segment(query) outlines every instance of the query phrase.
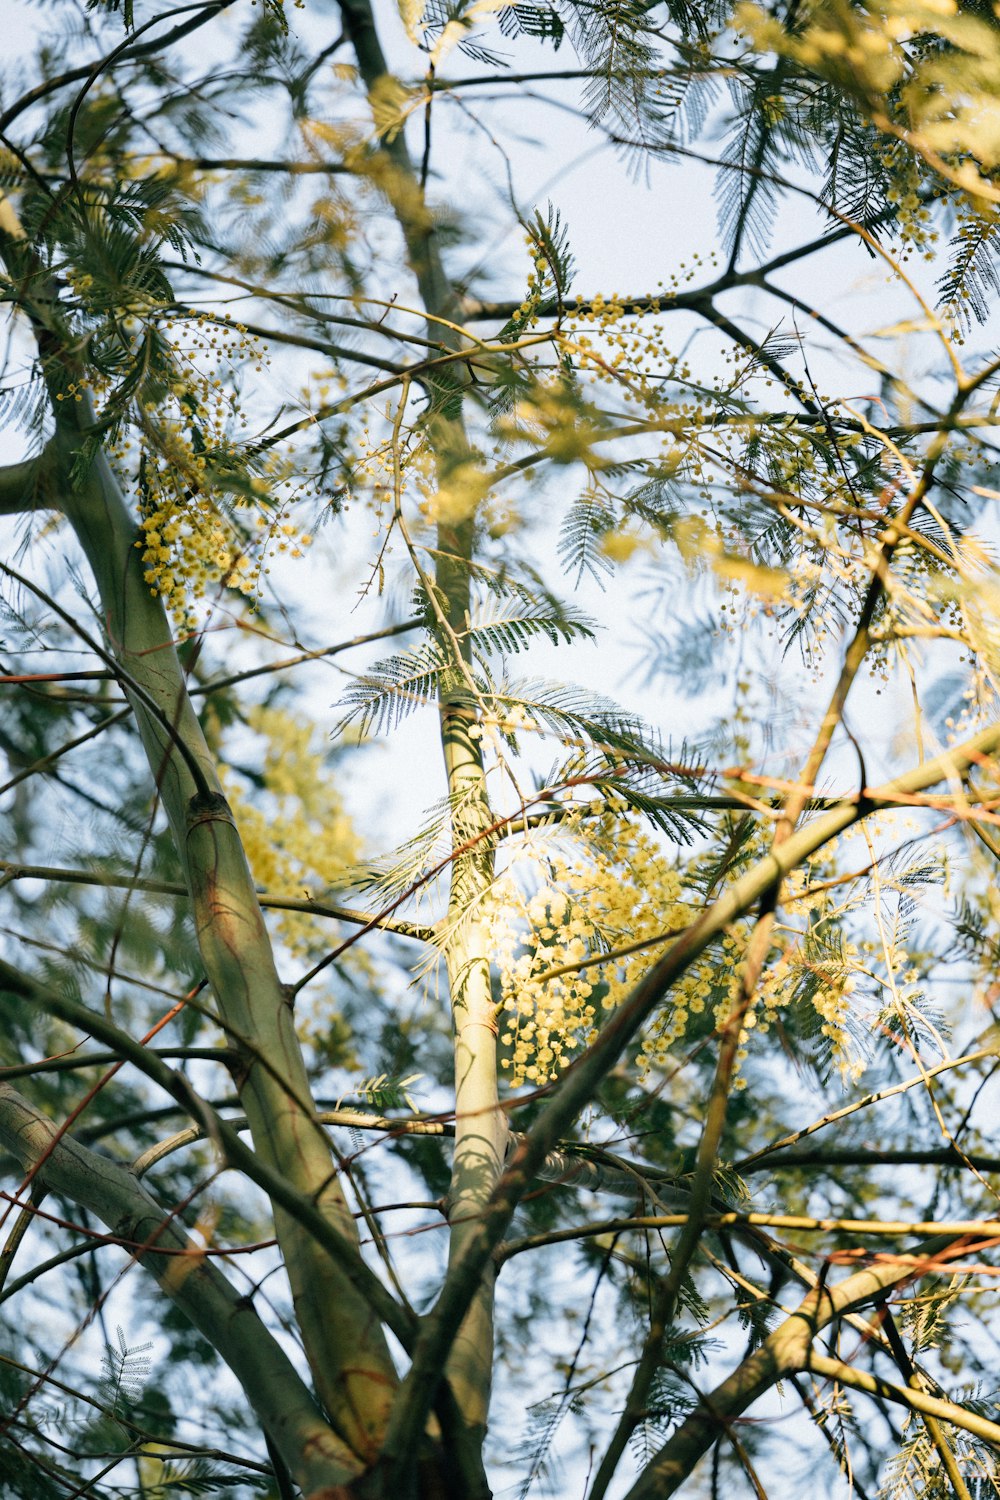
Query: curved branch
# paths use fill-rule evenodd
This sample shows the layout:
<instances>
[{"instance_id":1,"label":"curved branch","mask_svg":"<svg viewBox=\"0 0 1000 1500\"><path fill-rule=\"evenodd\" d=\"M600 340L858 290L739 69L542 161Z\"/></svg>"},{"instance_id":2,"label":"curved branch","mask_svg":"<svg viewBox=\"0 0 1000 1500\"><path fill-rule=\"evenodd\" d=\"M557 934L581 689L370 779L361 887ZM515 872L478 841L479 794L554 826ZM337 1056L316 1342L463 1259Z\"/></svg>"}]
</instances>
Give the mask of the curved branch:
<instances>
[{"instance_id":1,"label":"curved branch","mask_svg":"<svg viewBox=\"0 0 1000 1500\"><path fill-rule=\"evenodd\" d=\"M930 1417L939 1419L970 1433L1000 1449L1000 1424L944 1398L936 1397L921 1389L913 1387L903 1388L870 1373L810 1350L804 1372L812 1373L879 1398L890 1401Z\"/></svg>"},{"instance_id":2,"label":"curved branch","mask_svg":"<svg viewBox=\"0 0 1000 1500\"><path fill-rule=\"evenodd\" d=\"M98 73L113 60L122 61L119 47L95 63L84 64L49 79L23 94L0 117L0 133L5 132L10 124L24 112L52 93L88 78L95 69ZM235 0L213 0L194 16L176 26L161 37L140 44L132 48L127 61L152 54L191 34L233 4ZM156 18L157 22L168 19L171 14L181 13L193 7L179 7L177 11L166 13Z\"/></svg>"},{"instance_id":3,"label":"curved branch","mask_svg":"<svg viewBox=\"0 0 1000 1500\"><path fill-rule=\"evenodd\" d=\"M915 1265L908 1259L905 1265L888 1261L852 1274L837 1284L816 1289L735 1371L709 1394L702 1396L698 1406L679 1426L642 1472L624 1500L667 1500L690 1475L694 1466L732 1422L784 1377L811 1369L820 1374L824 1359L812 1353L812 1341L828 1324L913 1278ZM937 1258L953 1241L938 1237L919 1248L927 1270L937 1269ZM898 1389L868 1376L871 1393L887 1396ZM924 1393L902 1392L904 1403L918 1410L916 1398ZM993 1442L1000 1437L1000 1425L986 1422ZM968 1413L968 1418L982 1424L985 1420ZM935 1405L952 1405L924 1398Z\"/></svg>"},{"instance_id":4,"label":"curved branch","mask_svg":"<svg viewBox=\"0 0 1000 1500\"><path fill-rule=\"evenodd\" d=\"M47 492L46 479L50 477L51 468L44 454L0 467L0 515L16 515L52 506L53 502Z\"/></svg>"},{"instance_id":5,"label":"curved branch","mask_svg":"<svg viewBox=\"0 0 1000 1500\"><path fill-rule=\"evenodd\" d=\"M0 1140L42 1184L96 1215L115 1235L144 1248L135 1253L163 1289L208 1340L236 1376L260 1420L291 1472L306 1490L346 1481L357 1475L360 1467L348 1448L323 1419L310 1394L278 1342L261 1321L249 1299L239 1296L221 1271L182 1230L173 1214L166 1213L124 1167L60 1134L57 1126L7 1084L0 1083ZM178 1272L177 1253L185 1255L183 1274Z\"/></svg>"},{"instance_id":6,"label":"curved branch","mask_svg":"<svg viewBox=\"0 0 1000 1500\"><path fill-rule=\"evenodd\" d=\"M195 1090L185 1075L167 1066L160 1057L96 1011L75 1000L48 989L0 959L0 985L115 1049L118 1057L131 1063L169 1095L199 1124L218 1147L227 1165L243 1173L266 1193L276 1207L295 1221L324 1253L324 1259L339 1269L357 1294L368 1303L407 1349L413 1342L412 1322L365 1263L354 1242L333 1226L310 1199L240 1140L238 1133Z\"/></svg>"}]
</instances>

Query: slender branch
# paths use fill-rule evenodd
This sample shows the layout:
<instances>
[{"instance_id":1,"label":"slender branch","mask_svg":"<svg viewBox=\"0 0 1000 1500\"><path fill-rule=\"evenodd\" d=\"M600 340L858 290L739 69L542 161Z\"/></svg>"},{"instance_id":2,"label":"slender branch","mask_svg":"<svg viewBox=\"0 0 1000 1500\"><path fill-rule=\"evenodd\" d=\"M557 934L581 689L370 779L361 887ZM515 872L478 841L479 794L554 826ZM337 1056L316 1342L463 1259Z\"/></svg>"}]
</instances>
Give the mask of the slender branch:
<instances>
[{"instance_id":1,"label":"slender branch","mask_svg":"<svg viewBox=\"0 0 1000 1500\"><path fill-rule=\"evenodd\" d=\"M955 1455L949 1444L938 1416L929 1412L923 1412L923 1421L929 1437L938 1454L939 1458L954 1492L955 1500L973 1500L960 1470ZM883 1329L897 1365L908 1387L921 1393L934 1394L925 1387L924 1379L916 1370L900 1335L888 1303L884 1301L880 1309Z\"/></svg>"},{"instance_id":2,"label":"slender branch","mask_svg":"<svg viewBox=\"0 0 1000 1500\"><path fill-rule=\"evenodd\" d=\"M297 333L241 320L240 327L247 333L263 341L279 343L324 354L334 361L358 364L401 375L406 372L407 367L398 363L347 345L338 344L303 333ZM213 319L209 317L209 321L228 327L228 319Z\"/></svg>"},{"instance_id":3,"label":"slender branch","mask_svg":"<svg viewBox=\"0 0 1000 1500\"><path fill-rule=\"evenodd\" d=\"M263 285L217 269L164 258L163 264L165 268L243 290L255 301L273 301L286 310L293 310L310 321L354 328L405 344L411 344L441 353L445 348L440 339L426 339L409 332L403 332L384 320L390 306L406 312L397 302L387 302L382 299L349 297L345 294L311 292L307 294ZM346 301L383 308L381 317L364 318L343 313L333 314L314 305L319 300ZM178 311L186 310L191 305L189 301L174 305Z\"/></svg>"},{"instance_id":4,"label":"slender branch","mask_svg":"<svg viewBox=\"0 0 1000 1500\"><path fill-rule=\"evenodd\" d=\"M970 1165L981 1172L1000 1172L1000 1156L980 1153L965 1153L952 1145L934 1149L902 1148L817 1148L779 1153L745 1167L734 1167L741 1175L761 1171L780 1171L822 1167L860 1166L873 1169L900 1165L966 1168Z\"/></svg>"},{"instance_id":5,"label":"slender branch","mask_svg":"<svg viewBox=\"0 0 1000 1500\"><path fill-rule=\"evenodd\" d=\"M96 642L72 615L61 607L48 593L7 563L0 562L0 570L42 600L46 606L67 623L77 636L103 661L128 694L137 699L143 710L154 718L186 765L198 794L203 797L211 795L211 788L198 757L179 730L173 719L144 684L140 681L113 655Z\"/></svg>"},{"instance_id":6,"label":"slender branch","mask_svg":"<svg viewBox=\"0 0 1000 1500\"><path fill-rule=\"evenodd\" d=\"M770 943L777 889L774 885L761 894L762 911L754 927L740 973L739 993L721 1029L717 1062L704 1113L704 1124L698 1146L692 1179L690 1208L670 1261L670 1268L653 1297L648 1329L625 1406L599 1466L591 1491L594 1500L604 1496L626 1447L645 1410L662 1357L663 1342L670 1327L688 1270L701 1240L709 1209L717 1160L725 1124L743 1024L754 999Z\"/></svg>"},{"instance_id":7,"label":"slender branch","mask_svg":"<svg viewBox=\"0 0 1000 1500\"><path fill-rule=\"evenodd\" d=\"M725 272L703 285L684 292L668 293L660 292L623 296L617 299L623 307L636 314L660 314L667 311L695 309L698 305L712 301L721 294L744 287L760 288L769 275L845 239L854 238L854 229L843 227L817 237L799 246L782 253L756 268L741 272ZM518 312L520 303L514 300L489 302L466 298L463 303L463 315L468 321L490 320L505 323ZM552 315L558 310L569 314L592 311L592 298L562 298L558 309L554 306L539 311L539 316Z\"/></svg>"},{"instance_id":8,"label":"slender branch","mask_svg":"<svg viewBox=\"0 0 1000 1500\"><path fill-rule=\"evenodd\" d=\"M575 68L559 70L544 70L521 72L497 72L450 79L437 77L420 79L421 86L433 92L451 92L461 89L485 86L514 86L537 82L571 81L598 78L607 79L607 69ZM648 79L660 79L676 76L675 70L667 68L648 70L637 70L636 74L629 73L629 77L639 76ZM689 77L686 72L680 76Z\"/></svg>"},{"instance_id":9,"label":"slender branch","mask_svg":"<svg viewBox=\"0 0 1000 1500\"><path fill-rule=\"evenodd\" d=\"M280 173L292 176L317 174L330 176L349 173L352 169L341 162L282 160L260 158L218 157L188 157L168 153L167 158L170 164L186 170L225 171L265 173ZM181 261L180 265L187 271L203 269L199 267L192 268Z\"/></svg>"},{"instance_id":10,"label":"slender branch","mask_svg":"<svg viewBox=\"0 0 1000 1500\"><path fill-rule=\"evenodd\" d=\"M116 48L96 63L88 63L66 71L37 85L14 101L0 117L0 133L4 133L15 119L42 99L59 90L86 79L107 67L112 60L129 61L154 54L193 33L228 8L235 0L214 0L195 15L180 23L162 36L130 47L128 55L123 59L120 48ZM183 6L167 12L156 18L157 22L169 19L171 15L185 12L193 7Z\"/></svg>"},{"instance_id":11,"label":"slender branch","mask_svg":"<svg viewBox=\"0 0 1000 1500\"><path fill-rule=\"evenodd\" d=\"M0 1140L28 1169L36 1168L40 1183L94 1213L116 1235L145 1248L136 1253L168 1294L229 1365L290 1470L306 1490L351 1479L358 1473L358 1462L323 1419L299 1375L248 1299L239 1296L222 1273L124 1167L59 1134L56 1125L6 1084L0 1083ZM173 1258L178 1252L189 1259L185 1274L179 1275Z\"/></svg>"},{"instance_id":12,"label":"slender branch","mask_svg":"<svg viewBox=\"0 0 1000 1500\"><path fill-rule=\"evenodd\" d=\"M735 1162L735 1170L741 1174L755 1170L768 1170L772 1154L784 1152L788 1160L794 1161L798 1157L786 1150L801 1140L865 1108L908 1091L943 1073L978 1062L995 1059L1000 1051L1000 1040L997 1043L942 1062L894 1085L881 1089L826 1115L803 1128L782 1137L777 1141Z\"/></svg>"},{"instance_id":13,"label":"slender branch","mask_svg":"<svg viewBox=\"0 0 1000 1500\"><path fill-rule=\"evenodd\" d=\"M95 738L107 729L127 719L133 713L130 706L116 712L110 713L77 736L25 766L0 786L0 795L9 791L30 777L45 771L62 757Z\"/></svg>"},{"instance_id":14,"label":"slender branch","mask_svg":"<svg viewBox=\"0 0 1000 1500\"><path fill-rule=\"evenodd\" d=\"M187 887L179 883L95 870L74 870L55 867L28 865L0 860L0 869L6 882L22 879L37 879L63 883L142 891L188 899L190 895ZM297 898L258 893L257 898L262 908L289 911L330 918L369 928L375 928L426 943L434 943L436 935L434 927L389 918L307 898Z\"/></svg>"},{"instance_id":15,"label":"slender branch","mask_svg":"<svg viewBox=\"0 0 1000 1500\"><path fill-rule=\"evenodd\" d=\"M0 1363L33 1381L38 1381L78 1401L103 1415L106 1410L105 1406L82 1390L58 1379L52 1372L37 1369L4 1355L0 1355ZM270 1478L270 1467L251 1458L223 1450L206 1451L202 1444L188 1443L173 1435L163 1444L164 1448L206 1457L243 1467ZM156 1436L140 1426L124 1412L120 1412L116 1419L120 1425L143 1441L157 1441Z\"/></svg>"},{"instance_id":16,"label":"slender branch","mask_svg":"<svg viewBox=\"0 0 1000 1500\"><path fill-rule=\"evenodd\" d=\"M0 1293L0 1305L37 1280L43 1279L53 1270L85 1254L95 1253L101 1246L103 1239L91 1240L71 1246L42 1261L37 1262L19 1277L4 1285Z\"/></svg>"},{"instance_id":17,"label":"slender branch","mask_svg":"<svg viewBox=\"0 0 1000 1500\"><path fill-rule=\"evenodd\" d=\"M410 1135L452 1135L455 1128L437 1120L397 1119L349 1109L338 1109L330 1111L319 1111L317 1118L322 1125L383 1132L393 1136ZM176 1151L207 1137L205 1127L194 1125L150 1147L132 1162L131 1171L140 1178L155 1165ZM247 1117L227 1117L226 1124L234 1131L246 1129L248 1125Z\"/></svg>"},{"instance_id":18,"label":"slender branch","mask_svg":"<svg viewBox=\"0 0 1000 1500\"><path fill-rule=\"evenodd\" d=\"M610 1219L543 1232L507 1243L497 1253L502 1263L518 1255L543 1246L634 1230L684 1227L698 1221L705 1229L720 1230L761 1227L795 1232L848 1234L896 1239L908 1236L948 1235L959 1236L971 1235L1000 1241L1000 1220L889 1221L740 1212L709 1213L698 1219L689 1213L637 1215Z\"/></svg>"},{"instance_id":19,"label":"slender branch","mask_svg":"<svg viewBox=\"0 0 1000 1500\"><path fill-rule=\"evenodd\" d=\"M958 1404L917 1389L899 1387L879 1377L835 1359L810 1351L803 1369L808 1372L945 1422L969 1432L994 1447L1000 1448L1000 1425Z\"/></svg>"},{"instance_id":20,"label":"slender branch","mask_svg":"<svg viewBox=\"0 0 1000 1500\"><path fill-rule=\"evenodd\" d=\"M352 1286L373 1308L405 1347L411 1345L413 1329L406 1315L363 1261L352 1237L341 1234L316 1207L312 1201L241 1141L238 1134L195 1090L184 1074L169 1068L161 1058L96 1011L68 997L51 990L0 959L0 986L113 1048L118 1059L127 1060L161 1088L204 1128L231 1168L242 1172L266 1193L276 1205L293 1219L345 1275Z\"/></svg>"},{"instance_id":21,"label":"slender branch","mask_svg":"<svg viewBox=\"0 0 1000 1500\"><path fill-rule=\"evenodd\" d=\"M695 1465L730 1424L784 1376L810 1369L822 1374L826 1365L839 1368L839 1361L829 1361L811 1352L814 1337L837 1318L877 1298L921 1272L910 1262L902 1266L898 1262L882 1263L852 1274L839 1283L817 1288L725 1381L701 1399L697 1408L679 1425L642 1472L624 1500L666 1500L689 1478ZM936 1238L920 1247L921 1265L927 1271L936 1269L936 1257L949 1248L950 1241ZM965 1413L974 1421L1000 1436L1000 1426ZM873 1380L872 1393L888 1397L888 1390Z\"/></svg>"},{"instance_id":22,"label":"slender branch","mask_svg":"<svg viewBox=\"0 0 1000 1500\"><path fill-rule=\"evenodd\" d=\"M261 676L284 670L307 662L323 660L359 646L413 631L423 623L419 620L413 619L375 631L369 632L332 646L303 651L277 662L251 668L195 685L191 689L191 697L207 695Z\"/></svg>"},{"instance_id":23,"label":"slender branch","mask_svg":"<svg viewBox=\"0 0 1000 1500\"><path fill-rule=\"evenodd\" d=\"M4 1289L11 1266L24 1237L34 1221L36 1209L45 1193L45 1187L39 1183L32 1183L31 1200L21 1208L0 1254L0 1298Z\"/></svg>"},{"instance_id":24,"label":"slender branch","mask_svg":"<svg viewBox=\"0 0 1000 1500\"><path fill-rule=\"evenodd\" d=\"M74 1071L92 1067L105 1067L120 1060L118 1053L105 1051L62 1055L0 1068L0 1079L8 1082L20 1077L32 1077L50 1072ZM211 1061L226 1064L234 1063L236 1055L232 1049L213 1047L173 1047L150 1049L158 1057ZM99 1129L104 1133L118 1128L117 1123L103 1122ZM87 1135L89 1127L83 1127L79 1133L81 1139Z\"/></svg>"},{"instance_id":25,"label":"slender branch","mask_svg":"<svg viewBox=\"0 0 1000 1500\"><path fill-rule=\"evenodd\" d=\"M692 308L732 341L749 353L761 365L768 370L795 399L810 416L823 416L816 402L803 385L760 341L742 330L733 320L718 310L709 298L703 303Z\"/></svg>"}]
</instances>

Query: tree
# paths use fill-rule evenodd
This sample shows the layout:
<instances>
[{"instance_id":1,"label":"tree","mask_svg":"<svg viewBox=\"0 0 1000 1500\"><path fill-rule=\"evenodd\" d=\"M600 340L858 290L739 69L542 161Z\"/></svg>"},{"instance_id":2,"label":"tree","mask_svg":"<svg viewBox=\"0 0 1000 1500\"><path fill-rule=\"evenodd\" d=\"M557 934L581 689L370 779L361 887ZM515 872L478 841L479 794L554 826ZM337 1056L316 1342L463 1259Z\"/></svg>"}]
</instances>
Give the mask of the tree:
<instances>
[{"instance_id":1,"label":"tree","mask_svg":"<svg viewBox=\"0 0 1000 1500\"><path fill-rule=\"evenodd\" d=\"M7 839L0 1136L6 1167L0 1470L10 1495L489 1496L491 1483L541 1484L560 1441L587 1496L719 1492L785 1493L795 1463L826 1464L823 1492L977 1496L1000 1491L990 1365L992 1277L1000 1232L987 1104L996 1063L997 609L992 555L997 357L987 345L998 267L1000 31L987 7L938 4L438 3L378 7L356 0L291 13L222 1L150 13L127 3L40 11L33 73L3 84L0 243L8 321L3 403L21 455L0 472L0 505L18 541L3 564ZM722 258L649 245L649 282L623 293L588 282L589 238L566 228L563 203L521 203L516 134L552 108L615 153L615 171L715 173ZM638 700L659 697L694 726L686 740L593 687L596 636L617 673L630 597L645 635ZM831 294L874 272L878 307L837 321ZM408 811L408 828L361 834L365 790ZM360 593L372 629L334 638ZM556 681L516 667L560 647ZM528 250L515 264L496 244L514 223ZM432 718L444 781L422 765ZM315 665L351 664L336 695ZM505 1414L486 1437L494 1372Z\"/></svg>"}]
</instances>

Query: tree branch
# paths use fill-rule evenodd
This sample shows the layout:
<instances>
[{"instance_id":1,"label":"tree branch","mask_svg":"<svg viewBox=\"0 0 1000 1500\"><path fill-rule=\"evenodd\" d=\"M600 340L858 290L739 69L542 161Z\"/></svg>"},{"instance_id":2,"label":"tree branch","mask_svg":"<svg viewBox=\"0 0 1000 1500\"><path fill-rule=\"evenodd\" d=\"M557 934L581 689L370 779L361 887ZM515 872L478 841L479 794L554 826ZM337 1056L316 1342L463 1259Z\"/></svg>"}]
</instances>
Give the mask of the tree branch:
<instances>
[{"instance_id":1,"label":"tree branch","mask_svg":"<svg viewBox=\"0 0 1000 1500\"><path fill-rule=\"evenodd\" d=\"M818 1288L721 1384L715 1388L681 1424L644 1469L624 1500L667 1500L690 1475L696 1464L726 1428L784 1376L811 1369L822 1374L826 1365L840 1367L840 1363L813 1354L811 1346L815 1336L837 1318L884 1295L886 1291L913 1278L914 1266L891 1261L858 1271L835 1285ZM936 1257L953 1242L936 1238L918 1248L928 1271L936 1268ZM899 1389L864 1375L865 1389L893 1400L889 1392ZM994 1439L1000 1436L1000 1426L968 1414L971 1419L990 1428ZM916 1405L908 1399L921 1393L904 1392L905 1404Z\"/></svg>"},{"instance_id":2,"label":"tree branch","mask_svg":"<svg viewBox=\"0 0 1000 1500\"><path fill-rule=\"evenodd\" d=\"M398 1396L392 1423L400 1441L411 1441L421 1429L456 1326L474 1294L483 1269L505 1233L517 1205L544 1160L588 1102L636 1032L687 968L731 923L754 907L785 875L857 821L882 805L893 805L899 794L921 791L944 780L960 781L971 767L1000 751L1000 725L995 725L916 768L811 820L739 877L648 972L608 1022L595 1042L568 1068L548 1105L514 1152L460 1261L451 1267L437 1302L425 1320L410 1369Z\"/></svg>"},{"instance_id":3,"label":"tree branch","mask_svg":"<svg viewBox=\"0 0 1000 1500\"><path fill-rule=\"evenodd\" d=\"M1000 1424L944 1398L936 1397L921 1389L903 1388L870 1373L810 1350L802 1370L902 1406L926 1416L938 1419L967 1431L995 1447L1000 1448Z\"/></svg>"},{"instance_id":4,"label":"tree branch","mask_svg":"<svg viewBox=\"0 0 1000 1500\"><path fill-rule=\"evenodd\" d=\"M0 860L0 867L5 883L22 879L35 879L118 889L137 890L189 899L190 893L186 886L173 882L96 870L79 870L22 864ZM267 909L291 911L330 918L353 924L392 932L397 935L432 944L436 937L435 928L421 924L411 923L307 898L284 897L261 892L256 894L260 907Z\"/></svg>"},{"instance_id":5,"label":"tree branch","mask_svg":"<svg viewBox=\"0 0 1000 1500\"><path fill-rule=\"evenodd\" d=\"M793 1161L797 1159L796 1153L787 1149L795 1146L798 1141L867 1107L910 1090L945 1072L977 1062L995 1059L1000 1051L1000 1040L996 1044L974 1050L959 1057L945 1060L933 1067L924 1069L899 1083L879 1090L826 1115L800 1130L787 1134L771 1144L734 1163L735 1170L742 1175L750 1171L767 1170L773 1156L783 1152L786 1160Z\"/></svg>"},{"instance_id":6,"label":"tree branch","mask_svg":"<svg viewBox=\"0 0 1000 1500\"><path fill-rule=\"evenodd\" d=\"M353 1219L349 1220L352 1233L346 1236L330 1223L308 1195L303 1193L241 1141L237 1132L195 1090L185 1075L168 1067L161 1057L90 1007L47 988L0 959L0 985L113 1048L118 1058L128 1061L175 1100L201 1127L217 1146L228 1166L243 1173L267 1194L273 1203L297 1224L323 1254L327 1267L332 1262L349 1282L356 1293L374 1309L406 1349L414 1341L411 1321L363 1260L357 1247ZM313 1125L318 1134L320 1127L313 1117Z\"/></svg>"},{"instance_id":7,"label":"tree branch","mask_svg":"<svg viewBox=\"0 0 1000 1500\"><path fill-rule=\"evenodd\" d=\"M51 466L44 453L36 457L0 467L0 515L16 515L39 509L54 508L56 504L51 497L47 481L51 480Z\"/></svg>"},{"instance_id":8,"label":"tree branch","mask_svg":"<svg viewBox=\"0 0 1000 1500\"><path fill-rule=\"evenodd\" d=\"M143 1247L135 1254L229 1366L290 1471L306 1491L352 1479L360 1470L356 1459L322 1418L312 1398L284 1351L262 1322L249 1299L239 1296L223 1274L125 1168L60 1134L57 1126L8 1085L0 1082L0 1140L43 1185L96 1215L115 1236Z\"/></svg>"},{"instance_id":9,"label":"tree branch","mask_svg":"<svg viewBox=\"0 0 1000 1500\"><path fill-rule=\"evenodd\" d=\"M95 63L83 64L47 80L20 96L0 117L0 134L4 133L16 118L48 95L70 85L88 79L92 73L99 73L112 59L129 61L153 54L191 34L233 4L235 0L215 0L186 21L180 23L161 37L143 42L130 49L129 53L123 60L118 48ZM156 17L157 21L167 20L170 16L194 8L185 6Z\"/></svg>"}]
</instances>

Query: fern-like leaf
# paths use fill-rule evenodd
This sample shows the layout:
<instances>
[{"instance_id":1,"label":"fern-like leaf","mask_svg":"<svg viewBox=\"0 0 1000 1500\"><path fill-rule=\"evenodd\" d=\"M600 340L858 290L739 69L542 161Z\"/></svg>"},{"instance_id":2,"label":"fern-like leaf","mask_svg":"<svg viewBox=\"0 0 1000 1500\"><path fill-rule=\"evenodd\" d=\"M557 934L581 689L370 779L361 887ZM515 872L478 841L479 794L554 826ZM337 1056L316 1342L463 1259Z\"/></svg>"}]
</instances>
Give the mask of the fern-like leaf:
<instances>
[{"instance_id":1,"label":"fern-like leaf","mask_svg":"<svg viewBox=\"0 0 1000 1500\"><path fill-rule=\"evenodd\" d=\"M409 652L395 654L378 663L349 687L341 702L348 711L337 727L338 734L348 723L357 722L360 734L379 733L394 727L413 711L435 700L443 674L454 665L436 641L426 640Z\"/></svg>"},{"instance_id":2,"label":"fern-like leaf","mask_svg":"<svg viewBox=\"0 0 1000 1500\"><path fill-rule=\"evenodd\" d=\"M153 1346L151 1342L130 1347L120 1324L117 1328L117 1346L108 1342L102 1357L103 1368L100 1382L101 1400L115 1416L122 1414L141 1400L151 1364L146 1355Z\"/></svg>"},{"instance_id":3,"label":"fern-like leaf","mask_svg":"<svg viewBox=\"0 0 1000 1500\"><path fill-rule=\"evenodd\" d=\"M499 652L519 653L541 636L556 644L581 638L591 640L595 638L594 625L586 617L561 610L552 610L549 600L527 604L519 600L493 610L481 606L465 634L476 652L492 653Z\"/></svg>"},{"instance_id":4,"label":"fern-like leaf","mask_svg":"<svg viewBox=\"0 0 1000 1500\"><path fill-rule=\"evenodd\" d=\"M968 328L972 317L983 324L994 308L1000 292L1000 212L982 205L976 214L961 226L952 241L949 266L937 285L944 311L963 328Z\"/></svg>"}]
</instances>

